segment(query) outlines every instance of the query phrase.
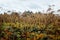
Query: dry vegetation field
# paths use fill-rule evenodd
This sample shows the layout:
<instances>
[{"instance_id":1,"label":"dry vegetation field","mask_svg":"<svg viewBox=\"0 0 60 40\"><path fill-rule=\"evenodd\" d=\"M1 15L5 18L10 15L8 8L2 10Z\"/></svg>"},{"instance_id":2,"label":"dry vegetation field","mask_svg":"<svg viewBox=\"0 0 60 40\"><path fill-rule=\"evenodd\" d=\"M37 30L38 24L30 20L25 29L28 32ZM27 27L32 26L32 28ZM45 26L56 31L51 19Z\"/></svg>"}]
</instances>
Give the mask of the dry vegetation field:
<instances>
[{"instance_id":1,"label":"dry vegetation field","mask_svg":"<svg viewBox=\"0 0 60 40\"><path fill-rule=\"evenodd\" d=\"M52 12L50 13L46 13L46 14L39 12L34 13L29 11L26 11L21 14L17 12L13 12L10 14L6 13L2 14L0 14L0 40L60 40L60 15L54 14Z\"/></svg>"}]
</instances>

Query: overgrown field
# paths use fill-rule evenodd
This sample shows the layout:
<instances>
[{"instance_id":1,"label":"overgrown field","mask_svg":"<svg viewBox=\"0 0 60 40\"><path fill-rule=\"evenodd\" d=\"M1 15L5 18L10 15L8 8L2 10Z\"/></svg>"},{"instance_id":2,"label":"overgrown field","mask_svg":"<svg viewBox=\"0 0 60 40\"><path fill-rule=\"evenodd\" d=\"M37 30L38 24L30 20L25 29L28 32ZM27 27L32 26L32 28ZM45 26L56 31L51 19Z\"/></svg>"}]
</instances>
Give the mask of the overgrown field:
<instances>
[{"instance_id":1,"label":"overgrown field","mask_svg":"<svg viewBox=\"0 0 60 40\"><path fill-rule=\"evenodd\" d=\"M0 14L0 40L60 40L60 15L54 14L52 12L47 14L48 13L44 14L39 12L35 13L27 11L28 12L25 12L21 14L16 12L12 12L11 14L6 13L2 14Z\"/></svg>"}]
</instances>

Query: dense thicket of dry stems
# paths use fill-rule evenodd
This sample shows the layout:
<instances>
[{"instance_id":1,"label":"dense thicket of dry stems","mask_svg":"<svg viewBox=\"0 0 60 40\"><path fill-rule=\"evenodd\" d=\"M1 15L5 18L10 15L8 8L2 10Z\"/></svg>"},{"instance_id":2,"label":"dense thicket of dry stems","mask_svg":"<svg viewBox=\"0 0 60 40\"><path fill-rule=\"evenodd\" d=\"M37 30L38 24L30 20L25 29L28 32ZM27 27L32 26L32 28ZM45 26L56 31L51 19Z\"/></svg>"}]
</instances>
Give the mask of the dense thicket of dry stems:
<instances>
[{"instance_id":1,"label":"dense thicket of dry stems","mask_svg":"<svg viewBox=\"0 0 60 40\"><path fill-rule=\"evenodd\" d=\"M13 12L10 14L6 13L2 14L0 14L0 39L3 40L60 40L60 15L54 14L53 13L53 12L46 14L39 12L35 13L27 11L25 12L24 12L21 14L17 12Z\"/></svg>"}]
</instances>

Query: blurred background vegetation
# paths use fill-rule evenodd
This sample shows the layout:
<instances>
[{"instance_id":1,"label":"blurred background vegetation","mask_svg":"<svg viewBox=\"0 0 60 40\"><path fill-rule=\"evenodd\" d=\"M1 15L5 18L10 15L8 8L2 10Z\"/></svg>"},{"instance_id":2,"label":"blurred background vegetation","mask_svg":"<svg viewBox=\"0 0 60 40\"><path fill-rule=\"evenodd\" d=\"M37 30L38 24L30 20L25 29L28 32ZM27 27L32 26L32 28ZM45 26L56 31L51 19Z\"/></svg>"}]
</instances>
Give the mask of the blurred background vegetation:
<instances>
[{"instance_id":1,"label":"blurred background vegetation","mask_svg":"<svg viewBox=\"0 0 60 40\"><path fill-rule=\"evenodd\" d=\"M4 12L4 14L0 14L0 40L60 40L60 15L58 14L53 14L54 11L48 12L49 13L44 13L38 12L34 13L30 11L26 11L22 13L23 14L16 12L11 12L11 14ZM50 11L50 8L47 10ZM10 12L9 10L8 12ZM58 9L58 11L59 11L59 10Z\"/></svg>"}]
</instances>

